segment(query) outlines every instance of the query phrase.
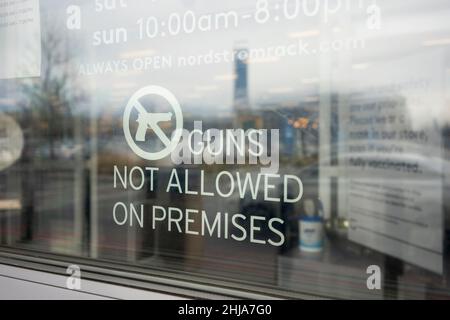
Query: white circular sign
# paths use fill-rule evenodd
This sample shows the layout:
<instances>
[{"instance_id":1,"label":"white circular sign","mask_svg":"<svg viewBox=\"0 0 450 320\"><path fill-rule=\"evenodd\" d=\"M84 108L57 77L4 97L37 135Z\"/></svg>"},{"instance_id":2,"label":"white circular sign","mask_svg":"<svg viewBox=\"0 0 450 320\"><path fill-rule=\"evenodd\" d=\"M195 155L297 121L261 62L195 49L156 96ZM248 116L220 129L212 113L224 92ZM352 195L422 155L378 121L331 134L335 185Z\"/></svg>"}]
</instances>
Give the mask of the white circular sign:
<instances>
[{"instance_id":1,"label":"white circular sign","mask_svg":"<svg viewBox=\"0 0 450 320\"><path fill-rule=\"evenodd\" d=\"M158 160L167 156L175 149L181 138L183 126L183 117L180 104L174 95L168 90L159 86L149 86L141 89L134 94L130 99L126 107L123 118L123 127L126 140L128 144L135 154L146 160ZM161 141L165 147L163 150L156 152L149 152L141 148L137 143L130 130L130 119L132 112L135 108L140 114L138 121L144 121L140 125L147 123ZM160 114L152 113L148 113L139 100L144 97L154 95L164 98L169 103L173 110L173 113ZM162 131L158 125L159 121L168 121L175 114L176 126L172 139L171 139ZM145 125L144 132L148 129ZM141 141L145 140L141 138Z\"/></svg>"},{"instance_id":2,"label":"white circular sign","mask_svg":"<svg viewBox=\"0 0 450 320\"><path fill-rule=\"evenodd\" d=\"M14 119L8 115L4 115L0 114L0 170L3 170L9 167L17 161L21 156L24 145L24 141L22 129Z\"/></svg>"}]
</instances>

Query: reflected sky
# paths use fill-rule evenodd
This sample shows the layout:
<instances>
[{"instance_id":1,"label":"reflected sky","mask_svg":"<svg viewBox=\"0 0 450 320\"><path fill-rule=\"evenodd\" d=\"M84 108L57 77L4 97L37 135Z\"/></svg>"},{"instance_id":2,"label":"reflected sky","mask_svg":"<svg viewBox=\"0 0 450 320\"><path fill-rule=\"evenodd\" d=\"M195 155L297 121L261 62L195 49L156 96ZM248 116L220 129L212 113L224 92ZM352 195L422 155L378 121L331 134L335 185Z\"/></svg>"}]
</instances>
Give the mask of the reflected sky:
<instances>
[{"instance_id":1,"label":"reflected sky","mask_svg":"<svg viewBox=\"0 0 450 320\"><path fill-rule=\"evenodd\" d=\"M285 1L268 1L271 17L268 22L259 24L254 21L240 21L238 29L233 27L207 32L196 31L190 34L179 34L175 36L163 36L163 24L173 12L183 13L191 9L198 16L233 11L241 15L255 13L257 2L252 0L214 1L199 0L183 1L176 0L147 2L143 0L127 1L127 8L97 13L93 1L82 1L82 31L62 31L67 36L72 38L79 64L90 65L101 62L148 57L155 59L162 57L196 56L214 52L230 51L236 48L264 48L302 42L315 49L322 44L335 45L336 48L288 57L251 60L249 64L249 94L252 107L257 108L264 104L286 105L297 104L302 101L319 101L320 88L327 88L333 92L354 90L356 84L361 87L386 80L390 65L405 55L418 54L416 60L410 60L417 73L430 73L429 64L438 51L446 52L450 42L448 19L450 9L446 0L420 1L377 1L381 11L381 30L371 30L367 29L367 9L373 1L354 1L347 7L347 1L318 1L318 13L307 17L301 9L297 19L289 20L279 17ZM144 85L157 84L171 88L185 108L192 112L202 114L230 113L233 106L234 65L231 61L213 64L179 67L174 63L172 67L156 70L118 72L105 75L83 77L83 83L97 92L97 100L109 103L108 110L123 110L123 104L133 92ZM125 44L104 45L96 47L92 45L94 31L122 27L129 29L128 40ZM71 1L43 1L41 10L44 15L51 15L47 21L65 27L65 9ZM137 40L139 31L137 19L150 16L157 17L159 24L159 35L152 39ZM396 70L401 74L408 67ZM446 70L444 58L441 69ZM309 1L310 9L316 1ZM99 108L100 104L90 107ZM291 1L290 10L295 1ZM49 5L52 10L47 12Z\"/></svg>"}]
</instances>

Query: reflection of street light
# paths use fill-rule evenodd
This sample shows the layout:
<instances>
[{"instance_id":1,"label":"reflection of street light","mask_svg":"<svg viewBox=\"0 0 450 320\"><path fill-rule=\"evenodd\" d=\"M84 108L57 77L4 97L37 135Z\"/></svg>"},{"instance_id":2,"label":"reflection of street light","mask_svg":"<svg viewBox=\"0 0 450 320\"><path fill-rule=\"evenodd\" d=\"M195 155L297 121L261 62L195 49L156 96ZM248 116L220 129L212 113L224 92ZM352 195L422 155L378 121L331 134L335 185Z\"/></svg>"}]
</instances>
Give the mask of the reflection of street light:
<instances>
[{"instance_id":1,"label":"reflection of street light","mask_svg":"<svg viewBox=\"0 0 450 320\"><path fill-rule=\"evenodd\" d=\"M306 129L308 127L309 123L309 119L304 117L300 117L302 118L299 118L295 121L294 126L297 129Z\"/></svg>"}]
</instances>

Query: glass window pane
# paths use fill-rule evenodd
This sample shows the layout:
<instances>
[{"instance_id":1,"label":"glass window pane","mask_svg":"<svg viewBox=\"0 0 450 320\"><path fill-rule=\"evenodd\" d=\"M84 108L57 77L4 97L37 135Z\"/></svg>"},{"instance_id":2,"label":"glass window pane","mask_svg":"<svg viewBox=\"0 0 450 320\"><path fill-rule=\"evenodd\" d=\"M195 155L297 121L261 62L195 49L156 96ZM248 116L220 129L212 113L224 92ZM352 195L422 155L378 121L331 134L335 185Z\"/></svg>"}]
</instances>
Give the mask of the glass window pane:
<instances>
[{"instance_id":1,"label":"glass window pane","mask_svg":"<svg viewBox=\"0 0 450 320\"><path fill-rule=\"evenodd\" d=\"M269 288L288 297L307 294L333 298L420 299L449 298L449 161L450 135L449 92L450 5L447 0L377 0L240 0L94 1L0 0L0 223L0 249L33 250L61 257L71 256L140 268L144 271L163 270L179 276L192 275L201 281L227 280L234 287L244 284L263 294Z\"/></svg>"}]
</instances>

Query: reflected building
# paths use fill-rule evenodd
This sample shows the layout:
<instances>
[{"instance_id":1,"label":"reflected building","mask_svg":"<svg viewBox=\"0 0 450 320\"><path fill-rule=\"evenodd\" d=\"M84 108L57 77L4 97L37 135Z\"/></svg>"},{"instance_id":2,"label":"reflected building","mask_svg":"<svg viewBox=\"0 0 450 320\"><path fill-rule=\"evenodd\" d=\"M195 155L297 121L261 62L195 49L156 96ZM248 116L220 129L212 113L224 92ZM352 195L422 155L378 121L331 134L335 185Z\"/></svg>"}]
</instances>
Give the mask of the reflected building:
<instances>
[{"instance_id":1,"label":"reflected building","mask_svg":"<svg viewBox=\"0 0 450 320\"><path fill-rule=\"evenodd\" d=\"M234 75L235 73L234 91L234 108L237 113L247 110L249 108L248 85L248 57L249 53L248 49L243 48L235 50L236 54L235 66Z\"/></svg>"},{"instance_id":2,"label":"reflected building","mask_svg":"<svg viewBox=\"0 0 450 320\"><path fill-rule=\"evenodd\" d=\"M234 123L234 128L242 128L246 130L252 128L262 128L262 119L253 112L249 101L248 84L249 84L248 77L249 69L248 71L249 59L249 50L245 48L235 49L235 60L234 73L235 77L234 82L234 94L233 107L235 116Z\"/></svg>"}]
</instances>

